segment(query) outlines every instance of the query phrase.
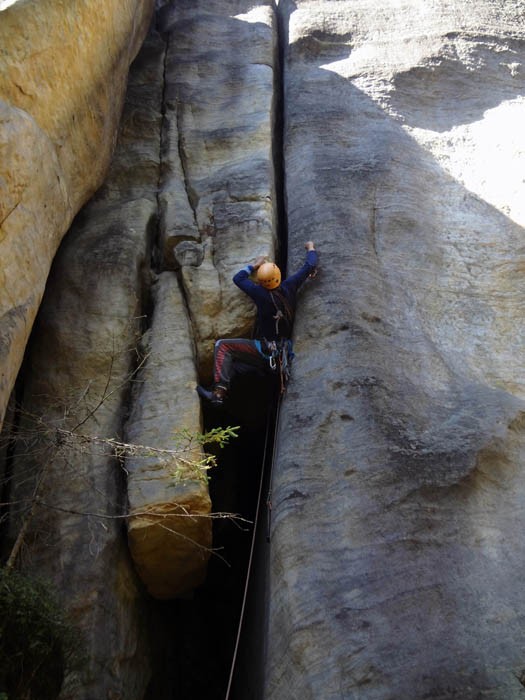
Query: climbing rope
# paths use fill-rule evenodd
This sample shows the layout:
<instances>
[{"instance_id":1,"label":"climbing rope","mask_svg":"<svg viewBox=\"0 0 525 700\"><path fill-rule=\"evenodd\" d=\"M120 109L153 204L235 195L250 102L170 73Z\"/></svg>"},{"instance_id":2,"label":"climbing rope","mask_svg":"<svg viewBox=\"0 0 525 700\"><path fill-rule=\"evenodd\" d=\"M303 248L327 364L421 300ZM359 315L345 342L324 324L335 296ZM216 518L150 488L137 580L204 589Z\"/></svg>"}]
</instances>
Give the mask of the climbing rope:
<instances>
[{"instance_id":1,"label":"climbing rope","mask_svg":"<svg viewBox=\"0 0 525 700\"><path fill-rule=\"evenodd\" d=\"M269 543L271 539L271 525L272 503L272 494L273 472L274 466L276 445L278 441L279 431L279 421L280 415L281 397L279 397L276 412L274 437L272 451L272 456L270 464L269 477L268 481L269 487L266 501L267 513L267 522L266 541Z\"/></svg>"},{"instance_id":2,"label":"climbing rope","mask_svg":"<svg viewBox=\"0 0 525 700\"><path fill-rule=\"evenodd\" d=\"M271 527L271 515L272 505L271 501L273 473L276 447L280 429L280 416L281 400L284 393L291 369L290 363L293 356L291 349L283 344L278 352L277 365L280 376L280 389L277 400L274 420L272 421L269 413L267 417L265 437L255 516L243 596L236 638L225 700L229 700L235 669L243 624L251 575L257 530L261 505L262 492L267 463L268 447L271 431L271 424L274 426L268 483L269 489L266 502L267 510L267 524L266 541L270 543Z\"/></svg>"},{"instance_id":3,"label":"climbing rope","mask_svg":"<svg viewBox=\"0 0 525 700\"><path fill-rule=\"evenodd\" d=\"M265 468L268 451L268 446L271 429L271 424L270 415L267 416L265 439L262 462L261 467L256 509L249 556L245 583L239 621L228 683L225 700L229 700L237 658L242 629L243 625L253 561L257 529L257 525L259 521L259 516ZM274 424L277 425L280 402L279 397L277 406L276 419ZM275 447L275 434L274 436L274 448L272 452L272 463Z\"/></svg>"}]
</instances>

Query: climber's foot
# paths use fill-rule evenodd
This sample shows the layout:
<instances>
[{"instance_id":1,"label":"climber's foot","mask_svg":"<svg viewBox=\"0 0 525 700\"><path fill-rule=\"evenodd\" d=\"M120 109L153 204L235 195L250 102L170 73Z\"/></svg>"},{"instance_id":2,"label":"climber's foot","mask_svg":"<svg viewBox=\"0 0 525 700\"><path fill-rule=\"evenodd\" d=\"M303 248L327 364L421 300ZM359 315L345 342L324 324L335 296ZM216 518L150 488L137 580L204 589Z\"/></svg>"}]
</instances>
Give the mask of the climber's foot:
<instances>
[{"instance_id":1,"label":"climber's foot","mask_svg":"<svg viewBox=\"0 0 525 700\"><path fill-rule=\"evenodd\" d=\"M202 386L198 385L196 389L199 396L213 404L218 405L222 405L223 402L226 395L226 391L223 387L217 386L210 390L206 389Z\"/></svg>"}]
</instances>

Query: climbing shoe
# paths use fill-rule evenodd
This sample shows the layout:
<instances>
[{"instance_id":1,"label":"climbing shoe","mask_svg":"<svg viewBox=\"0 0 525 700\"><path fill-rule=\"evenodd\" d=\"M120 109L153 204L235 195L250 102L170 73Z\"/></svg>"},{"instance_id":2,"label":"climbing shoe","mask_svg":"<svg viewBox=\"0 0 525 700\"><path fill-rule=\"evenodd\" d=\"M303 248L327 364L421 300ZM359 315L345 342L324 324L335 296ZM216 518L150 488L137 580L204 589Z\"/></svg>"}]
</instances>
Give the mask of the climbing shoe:
<instances>
[{"instance_id":1,"label":"climbing shoe","mask_svg":"<svg viewBox=\"0 0 525 700\"><path fill-rule=\"evenodd\" d=\"M203 387L199 385L196 388L196 389L199 396L204 399L215 405L222 405L225 395L225 390L221 387L216 387L212 390L208 390Z\"/></svg>"}]
</instances>

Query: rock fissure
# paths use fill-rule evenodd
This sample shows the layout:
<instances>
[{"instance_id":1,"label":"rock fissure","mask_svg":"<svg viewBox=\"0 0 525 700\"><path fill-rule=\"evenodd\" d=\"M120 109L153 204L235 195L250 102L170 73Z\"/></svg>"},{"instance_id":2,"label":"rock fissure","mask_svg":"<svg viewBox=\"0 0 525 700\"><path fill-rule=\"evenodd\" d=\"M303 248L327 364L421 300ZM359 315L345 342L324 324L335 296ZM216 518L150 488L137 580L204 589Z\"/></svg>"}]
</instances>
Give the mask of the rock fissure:
<instances>
[{"instance_id":1,"label":"rock fissure","mask_svg":"<svg viewBox=\"0 0 525 700\"><path fill-rule=\"evenodd\" d=\"M169 47L169 35L159 33L159 37L163 44L162 71L162 88L160 100L160 118L159 139L158 162L158 174L156 192L157 214L157 229L155 245L152 251L151 266L152 271L159 272L165 268L165 261L161 253L162 247L162 224L163 210L161 204L160 195L163 184L164 150L165 127L166 119L167 64Z\"/></svg>"},{"instance_id":2,"label":"rock fissure","mask_svg":"<svg viewBox=\"0 0 525 700\"><path fill-rule=\"evenodd\" d=\"M284 79L285 44L288 35L288 31L285 25L286 20L278 2L274 7L276 19L276 45L274 55L274 120L272 134L272 144L277 220L277 235L279 243L279 257L278 261L284 273L286 273L288 264L288 220L286 208L286 180L284 150L284 102L285 98Z\"/></svg>"},{"instance_id":3,"label":"rock fissure","mask_svg":"<svg viewBox=\"0 0 525 700\"><path fill-rule=\"evenodd\" d=\"M249 335L253 327L253 305L231 284L234 272L258 255L276 256L281 267L296 266L304 241L314 239L328 263L298 307L292 384L282 405L272 492L271 542L258 545L232 699L280 700L284 697L476 697L487 693L518 700L522 664L525 554L519 531L525 519L522 468L525 445L522 411L523 339L517 331L524 297L515 275L523 268L523 108L518 86L525 45L517 2L421 4L307 0L178 0L165 3L130 73L119 139L107 179L75 221L56 257L23 372L25 408L83 424L82 451L53 441L53 458L46 460L46 485L21 564L51 574L90 638L91 671L67 681L62 700L107 697L223 700L235 639L251 528L208 517L211 509L252 518L271 389L255 375L241 375L232 384L231 401L222 413L200 405L194 387L210 380L214 339ZM35 141L34 125L2 102L2 125L21 117L25 136L6 150L24 197L2 228L31 229L20 217L35 198L30 220L50 233L36 266L44 273L65 214L50 188L58 166ZM174 431L241 423L240 438L227 448L207 487L190 479L175 483L166 456ZM117 512L123 484L114 459L101 454L98 439L120 434L124 420L130 444L155 446L149 455L128 462L129 546L109 514L100 528L93 514ZM82 149L69 147L70 133L55 134L72 209L79 203L78 172L96 167ZM5 339L15 348L15 322L30 328L32 315L10 315L27 297L5 250ZM6 448L13 489L8 497L25 503L23 479L39 471L36 452L25 463L11 442ZM86 62L84 74L98 116L115 109L98 74L93 78ZM58 36L64 36L62 18L90 4L58 1ZM21 3L25 27L45 5ZM59 112L68 94L69 72L50 114ZM1 387L9 392L13 364L8 356ZM146 650L145 611L157 646ZM39 163L47 187L44 208L38 183ZM48 85L39 81L39 108L46 103ZM33 274L26 254L17 252L24 273ZM26 100L10 81L9 100ZM82 123L82 108L61 124ZM72 170L67 150L80 155ZM33 85L28 67L21 85ZM105 13L112 0L96 5Z\"/></svg>"},{"instance_id":4,"label":"rock fissure","mask_svg":"<svg viewBox=\"0 0 525 700\"><path fill-rule=\"evenodd\" d=\"M183 130L182 109L178 96L175 96L175 122L177 133L177 149L182 170L183 181L188 203L193 214L193 219L196 231L199 231L199 227L197 219L197 215L195 199L195 195L191 193L188 172L187 156L184 144Z\"/></svg>"},{"instance_id":5,"label":"rock fissure","mask_svg":"<svg viewBox=\"0 0 525 700\"><path fill-rule=\"evenodd\" d=\"M0 222L0 227L2 227L10 216L12 215L20 204L22 202L18 201L7 212Z\"/></svg>"}]
</instances>

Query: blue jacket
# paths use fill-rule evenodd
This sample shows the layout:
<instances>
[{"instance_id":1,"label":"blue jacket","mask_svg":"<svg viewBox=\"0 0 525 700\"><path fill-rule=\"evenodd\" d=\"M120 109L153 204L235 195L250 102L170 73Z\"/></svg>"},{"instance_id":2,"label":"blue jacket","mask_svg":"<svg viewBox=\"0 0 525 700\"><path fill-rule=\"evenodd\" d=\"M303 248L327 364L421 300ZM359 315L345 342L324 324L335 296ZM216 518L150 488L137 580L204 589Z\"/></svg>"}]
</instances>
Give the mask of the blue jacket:
<instances>
[{"instance_id":1,"label":"blue jacket","mask_svg":"<svg viewBox=\"0 0 525 700\"><path fill-rule=\"evenodd\" d=\"M317 265L318 260L317 251L307 251L306 260L301 269L286 279L275 290L268 290L248 278L254 270L253 266L249 265L237 272L232 281L253 300L257 308L257 336L270 341L291 337L293 318L295 312L297 292L302 284L313 271ZM283 315L279 318L275 318L279 315L278 311Z\"/></svg>"}]
</instances>

